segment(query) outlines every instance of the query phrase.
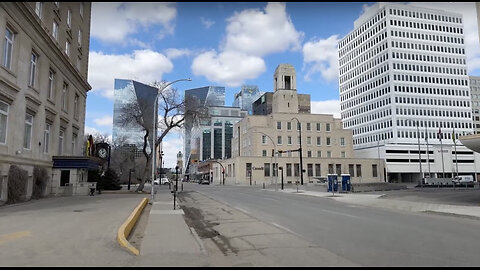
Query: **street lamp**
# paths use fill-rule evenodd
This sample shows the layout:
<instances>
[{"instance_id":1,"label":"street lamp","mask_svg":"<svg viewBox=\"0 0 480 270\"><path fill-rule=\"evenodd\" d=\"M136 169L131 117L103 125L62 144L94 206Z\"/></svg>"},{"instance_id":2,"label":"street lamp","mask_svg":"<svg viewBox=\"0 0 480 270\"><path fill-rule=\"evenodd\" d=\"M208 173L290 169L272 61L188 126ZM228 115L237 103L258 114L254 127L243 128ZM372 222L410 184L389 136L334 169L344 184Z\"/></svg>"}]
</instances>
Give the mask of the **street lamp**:
<instances>
[{"instance_id":1,"label":"street lamp","mask_svg":"<svg viewBox=\"0 0 480 270\"><path fill-rule=\"evenodd\" d=\"M302 151L301 134L301 124L299 120L295 117L294 117L290 120L295 120L299 123L297 123L297 128L299 131L299 142L300 146L299 149L300 167L300 171L301 185L303 185L303 164Z\"/></svg>"},{"instance_id":2,"label":"street lamp","mask_svg":"<svg viewBox=\"0 0 480 270\"><path fill-rule=\"evenodd\" d=\"M190 77L185 79L181 79L173 81L165 85L161 88L157 88L157 92L154 104L154 108L153 113L154 113L153 118L153 132L152 130L153 135L152 136L153 138L152 143L153 141L152 152L152 170L151 197L152 203L153 205L154 195L154 187L153 182L155 178L155 167L156 159L155 155L156 151L155 147L156 141L156 128L158 109L158 99L159 93L163 91L166 87L174 83L181 81L191 81Z\"/></svg>"},{"instance_id":3,"label":"street lamp","mask_svg":"<svg viewBox=\"0 0 480 270\"><path fill-rule=\"evenodd\" d=\"M420 144L420 134L419 129L418 120L406 119L414 123L417 129L418 148L419 159L420 177L420 185L423 189L423 179L422 168L421 161Z\"/></svg>"},{"instance_id":4,"label":"street lamp","mask_svg":"<svg viewBox=\"0 0 480 270\"><path fill-rule=\"evenodd\" d=\"M262 134L267 137L269 138L272 143L274 147L274 157L275 177L275 191L278 191L277 185L278 173L278 166L276 156L276 145L273 140L270 136L262 132L258 131L254 131L253 133L258 133ZM272 167L272 175L274 171Z\"/></svg>"}]
</instances>

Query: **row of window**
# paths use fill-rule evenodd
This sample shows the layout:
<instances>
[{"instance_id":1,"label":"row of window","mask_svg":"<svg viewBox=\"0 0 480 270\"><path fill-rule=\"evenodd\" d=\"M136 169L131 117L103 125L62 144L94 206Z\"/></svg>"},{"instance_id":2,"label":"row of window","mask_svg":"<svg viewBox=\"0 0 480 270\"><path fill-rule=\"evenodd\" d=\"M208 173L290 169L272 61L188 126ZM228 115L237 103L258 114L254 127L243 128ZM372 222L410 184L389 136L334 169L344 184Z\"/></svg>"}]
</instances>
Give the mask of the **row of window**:
<instances>
[{"instance_id":1,"label":"row of window","mask_svg":"<svg viewBox=\"0 0 480 270\"><path fill-rule=\"evenodd\" d=\"M439 128L440 126L448 128L457 128L457 130L461 128L466 128L471 127L471 123L459 122L442 122L427 120L421 120L416 119L414 123L411 119L398 119L396 120L397 124L397 127L416 127L417 124L420 128Z\"/></svg>"},{"instance_id":2,"label":"row of window","mask_svg":"<svg viewBox=\"0 0 480 270\"><path fill-rule=\"evenodd\" d=\"M374 143L379 143L379 141L387 140L393 138L393 131L389 132L387 132L373 135L369 135L355 138L353 139L354 143L354 145L358 145L367 143L371 143L376 142Z\"/></svg>"},{"instance_id":3,"label":"row of window","mask_svg":"<svg viewBox=\"0 0 480 270\"><path fill-rule=\"evenodd\" d=\"M445 109L445 106L456 107L470 107L470 101L462 100L442 99L420 98L415 97L395 96L395 103L400 104L414 104L438 106L442 106L442 109ZM457 108L452 108L455 109L459 109Z\"/></svg>"},{"instance_id":4,"label":"row of window","mask_svg":"<svg viewBox=\"0 0 480 270\"><path fill-rule=\"evenodd\" d=\"M389 10L389 14L391 15L402 16L421 19L437 21L442 22L457 23L461 24L462 22L462 18L460 17L455 17L435 14L415 11L410 11L399 9L394 9L390 8Z\"/></svg>"},{"instance_id":5,"label":"row of window","mask_svg":"<svg viewBox=\"0 0 480 270\"><path fill-rule=\"evenodd\" d=\"M8 104L0 100L0 144L6 144L7 142L8 129L9 113L9 104ZM32 142L33 131L35 123L35 116L26 112L25 116L23 138L23 148L27 150L31 150ZM43 135L43 144L42 144L43 153L47 154L50 153L52 123L48 120L46 120ZM64 155L65 133L65 128L61 127L58 136L58 155ZM74 155L77 143L77 137L78 137L76 133L72 133L72 155Z\"/></svg>"},{"instance_id":6,"label":"row of window","mask_svg":"<svg viewBox=\"0 0 480 270\"><path fill-rule=\"evenodd\" d=\"M305 123L307 132L312 130L312 123L308 122L306 123ZM329 123L325 123L325 131L330 132L331 130L331 124ZM282 130L282 121L277 121L277 130ZM316 128L316 131L321 131L321 123L314 123ZM292 122L286 122L287 125L286 126L287 130L292 130ZM301 127L302 124L299 122L297 122L297 129L295 130L303 130Z\"/></svg>"},{"instance_id":7,"label":"row of window","mask_svg":"<svg viewBox=\"0 0 480 270\"><path fill-rule=\"evenodd\" d=\"M440 35L430 34L426 34L413 32L396 30L391 30L391 36L394 37L399 37L411 39L415 39L429 41L433 41L449 43L458 44L464 44L464 39L460 37L455 37Z\"/></svg>"},{"instance_id":8,"label":"row of window","mask_svg":"<svg viewBox=\"0 0 480 270\"><path fill-rule=\"evenodd\" d=\"M420 83L439 84L445 85L460 86L468 86L468 81L465 79L448 78L424 76L413 75L399 74L394 74L393 79L395 81L416 82Z\"/></svg>"},{"instance_id":9,"label":"row of window","mask_svg":"<svg viewBox=\"0 0 480 270\"><path fill-rule=\"evenodd\" d=\"M444 55L440 56L424 54L417 54L401 52L392 52L392 59L413 60L417 61L432 62L450 64L457 64L466 65L466 63L465 58L459 58L447 56Z\"/></svg>"},{"instance_id":10,"label":"row of window","mask_svg":"<svg viewBox=\"0 0 480 270\"><path fill-rule=\"evenodd\" d=\"M443 139L452 139L452 133L448 133L442 132L443 133L433 132L427 132L419 131L421 132L413 131L397 131L397 137L400 138L408 138L417 139L417 135L418 136L422 139L426 139L425 137L428 133L428 139L438 139L441 135ZM467 134L466 133L465 131L461 132L461 134L458 130L455 134L456 140L457 140L459 136L463 136Z\"/></svg>"},{"instance_id":11,"label":"row of window","mask_svg":"<svg viewBox=\"0 0 480 270\"><path fill-rule=\"evenodd\" d=\"M283 136L277 136L277 145L282 145L283 143ZM306 144L311 146L312 142L312 137L307 135L306 140ZM267 137L268 136L262 135L261 140L264 145L268 144ZM321 136L317 136L316 139L316 144L317 146L321 146ZM287 136L287 145L292 145L292 136ZM341 136L340 140L340 144L341 146L345 146L345 138ZM331 145L331 137L326 137L326 145L329 146ZM300 136L297 136L297 142L295 142L299 145L301 140Z\"/></svg>"},{"instance_id":12,"label":"row of window","mask_svg":"<svg viewBox=\"0 0 480 270\"><path fill-rule=\"evenodd\" d=\"M363 126L356 128L354 128L352 132L354 136L355 135L360 135L364 133L368 133L374 131L384 129L390 129L392 126L392 120L388 120L374 123L370 123L373 120L368 120L365 122L369 122L369 123L367 126Z\"/></svg>"},{"instance_id":13,"label":"row of window","mask_svg":"<svg viewBox=\"0 0 480 270\"><path fill-rule=\"evenodd\" d=\"M463 28L457 27L448 26L436 24L424 23L412 21L396 20L390 20L390 25L393 26L402 27L406 27L414 29L418 29L432 31L444 32L445 33L463 34Z\"/></svg>"},{"instance_id":14,"label":"row of window","mask_svg":"<svg viewBox=\"0 0 480 270\"><path fill-rule=\"evenodd\" d=\"M356 78L350 82L355 82L357 85L370 80L380 75L389 71L389 67L388 63L386 63L378 67L370 72L366 73L363 76L359 76L350 78L344 78L344 80L342 81L339 82L342 83L350 79L354 78Z\"/></svg>"},{"instance_id":15,"label":"row of window","mask_svg":"<svg viewBox=\"0 0 480 270\"><path fill-rule=\"evenodd\" d=\"M357 88L357 86L362 85L361 87L358 87L360 91L359 90L359 94L361 94L384 84L389 82L390 77L389 74L386 74L375 80L371 81L364 81L363 78L355 80L341 86L339 87L344 89L343 90L343 91L347 91L353 88Z\"/></svg>"},{"instance_id":16,"label":"row of window","mask_svg":"<svg viewBox=\"0 0 480 270\"><path fill-rule=\"evenodd\" d=\"M284 168L286 177L300 177L300 163L286 163ZM321 164L307 163L307 168L306 172L308 177L321 177ZM272 163L264 163L264 177L276 176L277 168L278 164ZM362 177L362 168L361 164L349 164L349 173L351 177ZM328 173L342 175L342 164L328 164ZM377 164L372 164L372 177L378 177ZM251 163L247 163L246 177L249 177L251 170ZM270 168L272 168L272 173L270 173ZM356 175L354 169L356 167ZM315 176L314 173L314 166L315 168Z\"/></svg>"},{"instance_id":17,"label":"row of window","mask_svg":"<svg viewBox=\"0 0 480 270\"><path fill-rule=\"evenodd\" d=\"M292 152L288 151L290 152L286 152L285 155L282 153L278 153L278 157L286 156L287 157L298 157L299 155L300 154L292 155ZM306 151L308 159L313 157L313 153L310 149ZM346 152L341 150L339 158L346 158ZM262 156L265 157L269 156L268 150L262 150ZM332 158L332 151L326 151L326 158ZM316 153L318 158L322 158L322 151L318 149ZM273 158L273 154L274 150L272 148L272 155L271 155Z\"/></svg>"},{"instance_id":18,"label":"row of window","mask_svg":"<svg viewBox=\"0 0 480 270\"><path fill-rule=\"evenodd\" d=\"M467 75L467 71L466 68L459 69L459 68L433 66L427 65L429 66L421 65L398 63L393 62L393 69L396 70L423 72L430 73L446 74L451 75Z\"/></svg>"},{"instance_id":19,"label":"row of window","mask_svg":"<svg viewBox=\"0 0 480 270\"><path fill-rule=\"evenodd\" d=\"M453 117L454 112L450 111L438 110L413 109L407 108L398 108L397 106L396 111L397 115L414 116L422 116L449 117ZM457 113L459 119L460 118L467 118L471 119L471 112L464 112L462 111ZM472 128L472 124L470 123L461 123L463 129L464 128ZM446 122L448 128L450 122ZM434 122L437 126L438 128L438 122Z\"/></svg>"},{"instance_id":20,"label":"row of window","mask_svg":"<svg viewBox=\"0 0 480 270\"><path fill-rule=\"evenodd\" d=\"M439 52L443 53L460 54L464 55L465 54L465 50L466 49L462 48L447 46L442 46L427 44L422 44L406 42L398 41L391 41L391 44L392 48L410 49L413 50L418 51L422 51Z\"/></svg>"}]
</instances>

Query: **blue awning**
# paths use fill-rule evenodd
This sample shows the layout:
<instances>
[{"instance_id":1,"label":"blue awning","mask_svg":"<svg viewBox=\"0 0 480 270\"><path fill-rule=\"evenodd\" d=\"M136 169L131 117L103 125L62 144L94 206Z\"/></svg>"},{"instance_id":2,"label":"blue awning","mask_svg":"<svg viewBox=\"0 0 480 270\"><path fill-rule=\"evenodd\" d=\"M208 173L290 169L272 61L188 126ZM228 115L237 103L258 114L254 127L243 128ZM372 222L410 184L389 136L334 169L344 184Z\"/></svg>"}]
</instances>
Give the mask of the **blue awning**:
<instances>
[{"instance_id":1,"label":"blue awning","mask_svg":"<svg viewBox=\"0 0 480 270\"><path fill-rule=\"evenodd\" d=\"M98 169L105 161L105 160L95 157L72 156L54 156L52 157L53 163L53 168L59 168L70 169L74 168L93 169Z\"/></svg>"}]
</instances>

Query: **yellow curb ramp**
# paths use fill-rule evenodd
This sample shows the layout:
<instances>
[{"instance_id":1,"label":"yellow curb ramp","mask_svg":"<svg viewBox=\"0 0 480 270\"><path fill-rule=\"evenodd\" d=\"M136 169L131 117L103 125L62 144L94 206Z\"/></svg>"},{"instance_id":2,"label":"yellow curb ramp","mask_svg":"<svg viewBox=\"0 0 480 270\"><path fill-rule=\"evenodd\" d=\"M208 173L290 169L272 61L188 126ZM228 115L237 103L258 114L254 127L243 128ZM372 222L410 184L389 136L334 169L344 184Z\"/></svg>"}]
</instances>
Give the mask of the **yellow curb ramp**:
<instances>
[{"instance_id":1,"label":"yellow curb ramp","mask_svg":"<svg viewBox=\"0 0 480 270\"><path fill-rule=\"evenodd\" d=\"M127 219L121 226L118 230L117 235L117 240L121 246L125 247L126 248L131 252L136 255L139 255L139 250L133 246L128 242L126 238L130 235L131 231L135 225L141 214L148 202L148 198L144 198L141 202L134 210Z\"/></svg>"}]
</instances>

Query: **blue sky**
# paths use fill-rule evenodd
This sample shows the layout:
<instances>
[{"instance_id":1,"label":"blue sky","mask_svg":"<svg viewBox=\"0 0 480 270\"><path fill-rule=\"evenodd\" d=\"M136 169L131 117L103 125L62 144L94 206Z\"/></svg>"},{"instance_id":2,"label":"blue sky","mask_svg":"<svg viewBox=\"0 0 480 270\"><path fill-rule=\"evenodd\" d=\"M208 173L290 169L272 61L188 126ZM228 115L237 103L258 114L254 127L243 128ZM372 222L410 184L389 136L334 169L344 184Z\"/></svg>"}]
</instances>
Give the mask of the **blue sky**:
<instances>
[{"instance_id":1,"label":"blue sky","mask_svg":"<svg viewBox=\"0 0 480 270\"><path fill-rule=\"evenodd\" d=\"M98 133L111 135L112 129L114 78L132 79L148 84L156 80L172 81L183 78L192 78L191 82L178 82L172 86L181 90L211 85L226 86L226 105L232 105L234 93L238 91L242 84L257 85L263 91L272 91L274 70L280 63L288 63L295 67L297 74L297 89L299 93L311 95L312 113L330 113L339 118L338 67L337 43L340 39L353 30L353 22L375 2L339 2L333 3L311 2L300 3L296 2L278 3L257 2L235 3L226 2L134 3L93 2L90 43L89 72L88 80L93 89L87 94L85 133ZM474 3L416 2L404 4L458 12L463 15L464 21L468 74L480 76L480 49ZM182 150L183 139L180 131L174 131L164 141L165 167L175 167L177 152Z\"/></svg>"}]
</instances>

